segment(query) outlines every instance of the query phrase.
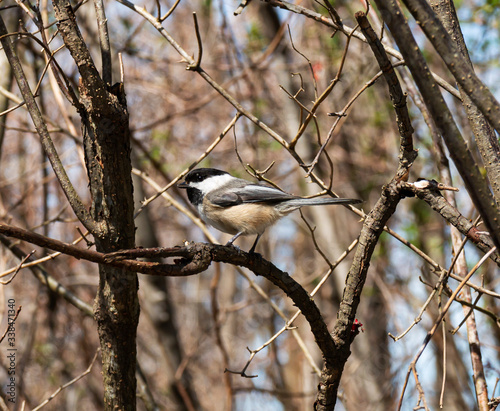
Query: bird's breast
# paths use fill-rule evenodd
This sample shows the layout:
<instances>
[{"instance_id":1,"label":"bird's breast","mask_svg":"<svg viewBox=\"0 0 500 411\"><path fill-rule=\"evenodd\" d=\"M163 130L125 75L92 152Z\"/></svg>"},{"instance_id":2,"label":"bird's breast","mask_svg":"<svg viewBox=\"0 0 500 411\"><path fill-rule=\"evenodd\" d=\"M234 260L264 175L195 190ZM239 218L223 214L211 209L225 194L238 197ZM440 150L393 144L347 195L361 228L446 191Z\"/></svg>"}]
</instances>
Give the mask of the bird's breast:
<instances>
[{"instance_id":1,"label":"bird's breast","mask_svg":"<svg viewBox=\"0 0 500 411\"><path fill-rule=\"evenodd\" d=\"M275 222L284 215L270 206L257 203L247 203L229 207L221 207L209 205L205 200L201 206L200 213L206 222L219 230L231 234L235 234L240 232L244 235L262 234L266 228L275 223Z\"/></svg>"}]
</instances>

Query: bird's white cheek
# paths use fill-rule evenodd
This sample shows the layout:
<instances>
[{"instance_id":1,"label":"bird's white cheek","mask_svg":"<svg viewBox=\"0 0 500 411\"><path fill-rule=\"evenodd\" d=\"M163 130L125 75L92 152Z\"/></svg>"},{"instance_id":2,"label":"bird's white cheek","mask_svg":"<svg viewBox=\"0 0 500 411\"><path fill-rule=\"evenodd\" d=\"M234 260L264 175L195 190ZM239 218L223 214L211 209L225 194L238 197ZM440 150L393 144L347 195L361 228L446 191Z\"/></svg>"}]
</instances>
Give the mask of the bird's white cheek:
<instances>
[{"instance_id":1,"label":"bird's white cheek","mask_svg":"<svg viewBox=\"0 0 500 411\"><path fill-rule=\"evenodd\" d=\"M201 182L195 182L191 183L191 186L200 190L205 194L209 193L222 187L226 185L230 180L235 179L229 175L220 175L218 176L210 177Z\"/></svg>"}]
</instances>

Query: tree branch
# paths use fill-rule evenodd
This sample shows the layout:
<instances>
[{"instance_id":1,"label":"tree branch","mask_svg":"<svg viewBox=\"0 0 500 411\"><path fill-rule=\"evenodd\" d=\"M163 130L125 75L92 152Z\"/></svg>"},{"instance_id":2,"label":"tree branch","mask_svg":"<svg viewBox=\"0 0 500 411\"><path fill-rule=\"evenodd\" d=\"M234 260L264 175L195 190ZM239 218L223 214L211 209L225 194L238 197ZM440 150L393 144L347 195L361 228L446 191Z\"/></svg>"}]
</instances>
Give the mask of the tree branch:
<instances>
[{"instance_id":1,"label":"tree branch","mask_svg":"<svg viewBox=\"0 0 500 411\"><path fill-rule=\"evenodd\" d=\"M393 67L380 40L371 26L364 12L357 12L355 16L366 39L374 54L386 80L389 90L390 97L397 117L397 123L399 132L401 139L400 143L401 159L411 162L416 158L417 154L413 147L413 141L412 137L414 130L412 126L406 102L406 95L404 94ZM401 174L408 170L407 163L403 161L399 163L403 166L402 170L397 172L396 175L403 177Z\"/></svg>"},{"instance_id":2,"label":"tree branch","mask_svg":"<svg viewBox=\"0 0 500 411\"><path fill-rule=\"evenodd\" d=\"M99 41L101 50L102 68L102 78L104 82L107 86L111 86L112 80L112 67L111 50L107 22L103 0L94 0L94 4L96 12L97 21L98 27Z\"/></svg>"},{"instance_id":3,"label":"tree branch","mask_svg":"<svg viewBox=\"0 0 500 411\"><path fill-rule=\"evenodd\" d=\"M88 316L93 317L93 310L91 306L80 299L55 279L42 267L39 265L29 267L35 277L50 290L66 300L67 301ZM14 254L17 258L21 259L25 257L25 253L16 245L3 235L0 235L0 242ZM33 260L33 256L27 259L28 262ZM32 243L34 244L40 245L34 242ZM19 237L11 236L17 238Z\"/></svg>"},{"instance_id":4,"label":"tree branch","mask_svg":"<svg viewBox=\"0 0 500 411\"><path fill-rule=\"evenodd\" d=\"M57 20L57 25L65 44L76 64L81 77L82 83L79 90L86 89L96 99L101 100L104 96L105 84L101 78L88 49L78 28L74 12L69 2L65 0L54 0L53 3L55 16Z\"/></svg>"},{"instance_id":5,"label":"tree branch","mask_svg":"<svg viewBox=\"0 0 500 411\"><path fill-rule=\"evenodd\" d=\"M494 131L485 117L467 94L463 88L459 84L459 90L462 97L462 103L465 110L480 153L497 203L500 203L500 146ZM433 9L440 19L444 27L448 32L459 49L462 57L472 71L473 70L468 51L461 31L453 1L449 0L431 0L430 3Z\"/></svg>"},{"instance_id":6,"label":"tree branch","mask_svg":"<svg viewBox=\"0 0 500 411\"><path fill-rule=\"evenodd\" d=\"M322 24L342 32L346 35L350 35L364 42L368 41L361 33L357 32L352 28L344 24L340 26L335 22L321 14L313 11L301 6L282 0L262 0L265 2L273 6L290 11L294 13L301 14ZM437 83L456 98L461 99L459 91L441 77L435 73L431 73ZM403 57L399 51L385 44L383 46L387 54L391 55L401 61L403 61Z\"/></svg>"},{"instance_id":7,"label":"tree branch","mask_svg":"<svg viewBox=\"0 0 500 411\"><path fill-rule=\"evenodd\" d=\"M433 181L429 181L425 180L425 183L420 182L414 183L408 183L402 184L402 187L409 192L405 195L415 195L419 198L427 203L432 209L438 213L450 224L458 229L460 233L472 241L476 247L485 253L489 251L494 245L490 235L486 232L478 230L474 223L465 217L454 207L450 204L435 185ZM500 252L492 253L491 258L500 267ZM425 187L421 186L426 183Z\"/></svg>"},{"instance_id":8,"label":"tree branch","mask_svg":"<svg viewBox=\"0 0 500 411\"><path fill-rule=\"evenodd\" d=\"M77 217L88 231L95 232L98 226L90 215L87 209L82 202L68 177L54 145L51 139L46 125L26 79L22 66L17 55L11 38L8 33L4 22L0 15L0 40L9 62L12 68L18 85L31 117L40 138L43 149L51 164L55 174L66 197Z\"/></svg>"},{"instance_id":9,"label":"tree branch","mask_svg":"<svg viewBox=\"0 0 500 411\"><path fill-rule=\"evenodd\" d=\"M350 346L355 336L353 332L353 325L372 256L381 234L388 220L394 213L398 204L403 197L400 192L399 182L408 180L411 165L417 156L417 152L413 148L412 136L413 130L407 110L406 101L401 88L382 46L376 37L370 35L368 39L388 83L390 96L395 106L400 134L400 154L397 172L389 184L383 187L381 195L375 206L365 218L352 264L346 278L346 283L337 316L337 320L333 332L335 350L332 363L325 363L322 374L315 403L315 410L331 410L335 405L341 378L345 364L350 354ZM362 12L356 16L363 25L365 31L370 34L371 26Z\"/></svg>"},{"instance_id":10,"label":"tree branch","mask_svg":"<svg viewBox=\"0 0 500 411\"><path fill-rule=\"evenodd\" d=\"M484 178L481 174L439 90L421 53L400 7L396 0L375 0L382 15L402 53L436 125L439 129L457 168L474 203L492 236L495 245L500 246L500 223L498 207Z\"/></svg>"},{"instance_id":11,"label":"tree branch","mask_svg":"<svg viewBox=\"0 0 500 411\"><path fill-rule=\"evenodd\" d=\"M62 38L74 61L81 76L79 84L80 97L79 112L82 124L85 159L92 201L91 216L101 223L99 232L93 232L97 251L105 252L133 248L135 244L134 214L129 118L123 83L112 87L101 79L78 27L75 15L69 0L53 0L54 11ZM139 317L138 280L136 271L127 269L126 265L120 268L100 263L99 268L99 284L94 306L94 313L102 351L102 371L104 386L104 403L107 410L135 410L137 381L135 375L137 361L136 357L137 349L136 340ZM101 37L101 44L107 41ZM104 67L104 77L108 68Z\"/></svg>"},{"instance_id":12,"label":"tree branch","mask_svg":"<svg viewBox=\"0 0 500 411\"><path fill-rule=\"evenodd\" d=\"M415 0L402 0L426 35L429 40L445 63L457 82L480 110L499 134L500 132L500 105L491 92L481 81L477 76L471 66L469 61L464 57L456 42L451 37L442 24L440 20L436 15L427 1Z\"/></svg>"},{"instance_id":13,"label":"tree branch","mask_svg":"<svg viewBox=\"0 0 500 411\"><path fill-rule=\"evenodd\" d=\"M320 382L315 404L315 410L330 410L334 407L341 378L345 364L350 354L350 346L353 340L352 329L362 290L365 283L371 257L386 223L393 214L401 198L394 179L388 186L384 187L381 197L365 219L351 267L347 275L345 287L337 316L337 320L333 333L335 347L334 358L331 364L325 364Z\"/></svg>"},{"instance_id":14,"label":"tree branch","mask_svg":"<svg viewBox=\"0 0 500 411\"><path fill-rule=\"evenodd\" d=\"M252 271L256 275L263 276L285 292L302 312L309 324L326 362L331 362L334 347L332 338L317 306L304 288L285 272L280 270L270 262L264 259L258 254L251 254L232 247L211 244L195 243L183 247L138 249L126 250L113 253L102 253L77 247L22 229L0 224L0 233L79 258L94 262L152 275L172 276L181 275L185 276L197 274L206 270L212 261L221 262L244 267ZM133 258L154 257L183 257L173 264L164 264L152 262L135 261L128 258Z\"/></svg>"}]
</instances>

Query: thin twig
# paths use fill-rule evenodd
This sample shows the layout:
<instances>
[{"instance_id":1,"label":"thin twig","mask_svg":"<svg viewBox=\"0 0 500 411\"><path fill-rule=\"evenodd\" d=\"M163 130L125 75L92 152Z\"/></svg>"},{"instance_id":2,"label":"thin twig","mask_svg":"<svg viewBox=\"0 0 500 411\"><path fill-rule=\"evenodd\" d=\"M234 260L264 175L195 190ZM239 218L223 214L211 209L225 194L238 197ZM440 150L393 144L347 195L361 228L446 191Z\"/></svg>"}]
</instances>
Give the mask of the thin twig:
<instances>
[{"instance_id":1,"label":"thin twig","mask_svg":"<svg viewBox=\"0 0 500 411\"><path fill-rule=\"evenodd\" d=\"M244 8L248 6L252 0L242 0L238 7L234 12L234 16L239 16L237 15L241 14L244 9Z\"/></svg>"},{"instance_id":2,"label":"thin twig","mask_svg":"<svg viewBox=\"0 0 500 411\"><path fill-rule=\"evenodd\" d=\"M193 63L189 64L186 68L188 70L199 71L203 53L203 46L201 38L199 26L196 12L193 12L193 17L198 48L198 55L196 61Z\"/></svg>"},{"instance_id":3,"label":"thin twig","mask_svg":"<svg viewBox=\"0 0 500 411\"><path fill-rule=\"evenodd\" d=\"M174 11L179 4L181 0L176 0L175 2L165 15L160 18L160 22L162 22L168 18Z\"/></svg>"},{"instance_id":4,"label":"thin twig","mask_svg":"<svg viewBox=\"0 0 500 411\"><path fill-rule=\"evenodd\" d=\"M78 381L84 377L91 372L93 366L97 358L100 348L98 348L90 364L86 370L81 374L70 381L62 385L52 394L44 401L36 407L31 410L33 411L38 411L46 405L57 396L60 392Z\"/></svg>"},{"instance_id":5,"label":"thin twig","mask_svg":"<svg viewBox=\"0 0 500 411\"><path fill-rule=\"evenodd\" d=\"M443 340L442 344L443 348L442 353L443 356L442 361L442 380L441 391L439 399L439 404L440 408L443 408L444 397L446 380L447 372L447 360L446 362L447 357L446 328L446 318L443 318L442 325L442 336ZM442 296L443 286L440 287L438 306L439 311L441 311L442 303Z\"/></svg>"},{"instance_id":6,"label":"thin twig","mask_svg":"<svg viewBox=\"0 0 500 411\"><path fill-rule=\"evenodd\" d=\"M123 86L124 82L125 71L124 69L123 56L121 52L117 54L118 55L120 71L120 82Z\"/></svg>"},{"instance_id":7,"label":"thin twig","mask_svg":"<svg viewBox=\"0 0 500 411\"><path fill-rule=\"evenodd\" d=\"M438 281L434 287L433 287L432 291L423 305L419 313L412 323L404 332L397 336L395 336L391 333L388 333L389 337L390 337L396 342L404 337L413 327L419 323L422 319L423 314L433 299L437 292L442 286L442 285L447 279L448 272L442 269L441 275Z\"/></svg>"},{"instance_id":8,"label":"thin twig","mask_svg":"<svg viewBox=\"0 0 500 411\"><path fill-rule=\"evenodd\" d=\"M465 286L467 282L472 276L481 266L489 257L489 255L496 251L496 247L492 247L489 252L484 255L480 260L472 269L457 287L450 297L447 303L438 317L433 326L426 336L422 345L414 359L410 365L405 380L399 401L398 410L401 410L404 395L408 382L409 376L412 370L415 366L423 352L435 333L439 325L448 311L451 305L460 291Z\"/></svg>"},{"instance_id":9,"label":"thin twig","mask_svg":"<svg viewBox=\"0 0 500 411\"><path fill-rule=\"evenodd\" d=\"M473 303L465 300L456 300L460 302L464 301L463 305L465 305L469 307L469 309L460 323L457 327L450 331L451 334L456 334L462 326L467 320L474 312L474 308L475 309L481 308L477 306L477 305L483 294L479 293ZM499 318L495 316L492 318L498 323ZM469 304L465 304L466 301Z\"/></svg>"},{"instance_id":10,"label":"thin twig","mask_svg":"<svg viewBox=\"0 0 500 411\"><path fill-rule=\"evenodd\" d=\"M8 280L4 281L0 281L0 284L5 285L9 285L7 284L11 283L23 266L23 265L35 252L35 250L33 250L25 256L21 261L15 270L13 275Z\"/></svg>"},{"instance_id":11,"label":"thin twig","mask_svg":"<svg viewBox=\"0 0 500 411\"><path fill-rule=\"evenodd\" d=\"M314 91L314 95L315 101L318 97L317 92L317 84L316 77L314 71L313 66L311 62L306 56L306 55L299 51L296 47L293 41L291 30L289 25L287 25L287 27L289 35L291 45L294 51L295 51L307 61L311 73L311 77L313 82ZM302 86L301 89L303 89Z\"/></svg>"},{"instance_id":12,"label":"thin twig","mask_svg":"<svg viewBox=\"0 0 500 411\"><path fill-rule=\"evenodd\" d=\"M418 376L415 366L413 366L411 370L413 373L415 380L416 387L419 394L417 405L418 406L413 409L418 409L422 408L420 405L421 402L423 402L423 407L425 411L429 411L426 400L425 395L425 393L421 384L420 383Z\"/></svg>"},{"instance_id":13,"label":"thin twig","mask_svg":"<svg viewBox=\"0 0 500 411\"><path fill-rule=\"evenodd\" d=\"M346 36L351 35L359 40L365 42L367 41L363 34L355 31L356 30L344 24L342 27L338 26L335 22L321 14L296 4L291 3L284 0L263 0L274 7L278 7L299 14L303 15L320 23L340 31L346 35ZM440 76L433 72L431 73L435 81L444 89L459 100L462 99L458 90ZM401 53L394 48L384 44L383 46L387 53L399 60L402 61L404 60Z\"/></svg>"},{"instance_id":14,"label":"thin twig","mask_svg":"<svg viewBox=\"0 0 500 411\"><path fill-rule=\"evenodd\" d=\"M10 318L10 316L8 322L7 327L4 333L0 338L0 343L4 340L7 334L12 328L19 315L20 311L21 313L22 306L19 306L14 317Z\"/></svg>"},{"instance_id":15,"label":"thin twig","mask_svg":"<svg viewBox=\"0 0 500 411\"><path fill-rule=\"evenodd\" d=\"M350 42L352 34L347 37L347 38L343 53L336 76L330 83L320 96L316 99L311 108L310 113L301 125L296 135L289 144L289 148L294 148L298 141L305 131L309 123L312 119L322 102L326 99L340 79L341 74L343 70L349 48ZM308 174L309 176L312 171L311 169ZM357 28L357 25L353 32L354 33Z\"/></svg>"},{"instance_id":16,"label":"thin twig","mask_svg":"<svg viewBox=\"0 0 500 411\"><path fill-rule=\"evenodd\" d=\"M24 101L0 113L0 117L4 116L11 112L15 111L17 109L24 106L25 104L25 102Z\"/></svg>"}]
</instances>

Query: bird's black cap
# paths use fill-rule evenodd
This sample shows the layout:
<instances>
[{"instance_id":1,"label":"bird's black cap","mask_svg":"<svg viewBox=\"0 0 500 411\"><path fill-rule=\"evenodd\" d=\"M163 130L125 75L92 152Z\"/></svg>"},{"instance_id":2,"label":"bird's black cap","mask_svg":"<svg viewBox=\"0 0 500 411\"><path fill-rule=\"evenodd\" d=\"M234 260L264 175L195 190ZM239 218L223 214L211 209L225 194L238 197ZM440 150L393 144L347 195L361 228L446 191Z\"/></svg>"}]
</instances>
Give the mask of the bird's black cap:
<instances>
[{"instance_id":1,"label":"bird's black cap","mask_svg":"<svg viewBox=\"0 0 500 411\"><path fill-rule=\"evenodd\" d=\"M210 177L221 175L230 174L224 171L212 168L199 168L191 171L185 176L184 182L178 185L179 188L187 188L190 182L200 182Z\"/></svg>"}]
</instances>

